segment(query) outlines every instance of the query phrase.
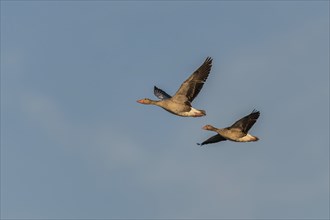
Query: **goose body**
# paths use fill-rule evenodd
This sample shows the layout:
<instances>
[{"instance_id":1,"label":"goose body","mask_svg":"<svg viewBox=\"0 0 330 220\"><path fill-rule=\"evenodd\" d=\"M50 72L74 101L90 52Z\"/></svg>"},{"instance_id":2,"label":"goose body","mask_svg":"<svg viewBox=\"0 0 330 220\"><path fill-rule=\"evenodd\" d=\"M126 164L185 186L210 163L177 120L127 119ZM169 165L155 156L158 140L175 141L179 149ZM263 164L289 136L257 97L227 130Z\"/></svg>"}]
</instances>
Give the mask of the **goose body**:
<instances>
[{"instance_id":1,"label":"goose body","mask_svg":"<svg viewBox=\"0 0 330 220\"><path fill-rule=\"evenodd\" d=\"M260 112L255 110L253 110L250 114L242 118L237 121L232 125L230 127L222 128L216 128L211 125L206 125L202 128L205 130L209 130L213 131L217 133L216 135L211 137L198 145L203 145L207 144L216 143L222 141L228 140L236 142L246 142L257 141L260 139L259 138L248 133L248 132L254 124L259 117L260 116Z\"/></svg>"},{"instance_id":2,"label":"goose body","mask_svg":"<svg viewBox=\"0 0 330 220\"><path fill-rule=\"evenodd\" d=\"M178 90L175 95L171 96L162 90L154 86L154 92L155 96L161 100L153 100L146 98L138 100L137 102L143 104L155 105L160 107L173 114L184 117L199 117L207 115L204 110L200 110L193 108L191 104L194 99L198 94L202 88L210 72L212 65L212 57L207 57L203 64L183 82Z\"/></svg>"}]
</instances>

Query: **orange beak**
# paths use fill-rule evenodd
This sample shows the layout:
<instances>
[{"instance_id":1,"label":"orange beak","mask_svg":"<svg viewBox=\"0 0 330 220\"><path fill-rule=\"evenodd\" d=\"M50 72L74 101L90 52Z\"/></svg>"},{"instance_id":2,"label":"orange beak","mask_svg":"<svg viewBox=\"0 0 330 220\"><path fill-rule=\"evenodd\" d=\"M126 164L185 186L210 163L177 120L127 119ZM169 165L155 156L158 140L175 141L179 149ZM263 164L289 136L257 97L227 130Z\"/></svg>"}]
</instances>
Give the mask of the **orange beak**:
<instances>
[{"instance_id":1,"label":"orange beak","mask_svg":"<svg viewBox=\"0 0 330 220\"><path fill-rule=\"evenodd\" d=\"M137 101L137 102L143 104L144 102L144 100L142 99L138 100Z\"/></svg>"}]
</instances>

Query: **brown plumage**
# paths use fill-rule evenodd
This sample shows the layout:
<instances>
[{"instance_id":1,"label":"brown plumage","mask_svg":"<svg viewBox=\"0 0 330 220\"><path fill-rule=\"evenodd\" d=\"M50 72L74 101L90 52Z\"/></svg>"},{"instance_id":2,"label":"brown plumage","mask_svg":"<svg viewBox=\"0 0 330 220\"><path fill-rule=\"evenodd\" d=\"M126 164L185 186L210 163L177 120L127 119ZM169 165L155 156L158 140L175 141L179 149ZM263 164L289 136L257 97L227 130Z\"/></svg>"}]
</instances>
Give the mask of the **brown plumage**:
<instances>
[{"instance_id":1,"label":"brown plumage","mask_svg":"<svg viewBox=\"0 0 330 220\"><path fill-rule=\"evenodd\" d=\"M146 98L136 101L142 104L150 104L158 106L176 115L186 117L199 117L207 115L204 110L200 110L196 109L191 106L192 101L194 100L201 90L210 72L212 65L212 57L207 57L203 64L193 73L192 73L190 77L183 82L177 92L172 97L165 92L155 86L154 89L154 94L161 100L153 100Z\"/></svg>"},{"instance_id":2,"label":"brown plumage","mask_svg":"<svg viewBox=\"0 0 330 220\"><path fill-rule=\"evenodd\" d=\"M216 128L210 125L206 125L202 128L205 130L210 130L218 133L217 135L213 136L210 138L199 144L197 145L203 145L212 143L216 143L222 141L229 140L237 142L246 142L257 141L260 139L257 137L253 136L250 134L248 132L255 123L259 117L261 112L254 110L250 114L242 118L229 127L223 128Z\"/></svg>"}]
</instances>

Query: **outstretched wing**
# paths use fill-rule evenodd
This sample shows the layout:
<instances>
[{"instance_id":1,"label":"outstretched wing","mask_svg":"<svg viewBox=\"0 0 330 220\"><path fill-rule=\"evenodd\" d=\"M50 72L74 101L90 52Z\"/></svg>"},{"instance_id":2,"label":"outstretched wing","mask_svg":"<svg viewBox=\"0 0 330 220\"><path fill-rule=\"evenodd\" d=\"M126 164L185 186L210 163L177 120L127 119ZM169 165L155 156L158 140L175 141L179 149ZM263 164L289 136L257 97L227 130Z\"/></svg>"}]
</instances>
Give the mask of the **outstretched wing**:
<instances>
[{"instance_id":1,"label":"outstretched wing","mask_svg":"<svg viewBox=\"0 0 330 220\"><path fill-rule=\"evenodd\" d=\"M207 144L216 143L221 141L225 141L226 139L222 136L219 134L217 134L213 136L201 143L196 143L201 146Z\"/></svg>"},{"instance_id":2,"label":"outstretched wing","mask_svg":"<svg viewBox=\"0 0 330 220\"><path fill-rule=\"evenodd\" d=\"M244 132L245 133L247 133L254 124L259 117L260 116L260 112L255 110L253 110L250 114L242 118L234 123L231 127L232 128L237 128Z\"/></svg>"},{"instance_id":3,"label":"outstretched wing","mask_svg":"<svg viewBox=\"0 0 330 220\"><path fill-rule=\"evenodd\" d=\"M162 90L158 88L155 86L154 87L154 92L155 96L162 100L165 99L171 98L171 96Z\"/></svg>"},{"instance_id":4,"label":"outstretched wing","mask_svg":"<svg viewBox=\"0 0 330 220\"><path fill-rule=\"evenodd\" d=\"M203 64L187 79L182 83L176 94L172 97L176 100L183 103L184 102L192 102L197 95L198 95L204 84L210 72L212 65L212 59L211 57L207 57Z\"/></svg>"}]
</instances>

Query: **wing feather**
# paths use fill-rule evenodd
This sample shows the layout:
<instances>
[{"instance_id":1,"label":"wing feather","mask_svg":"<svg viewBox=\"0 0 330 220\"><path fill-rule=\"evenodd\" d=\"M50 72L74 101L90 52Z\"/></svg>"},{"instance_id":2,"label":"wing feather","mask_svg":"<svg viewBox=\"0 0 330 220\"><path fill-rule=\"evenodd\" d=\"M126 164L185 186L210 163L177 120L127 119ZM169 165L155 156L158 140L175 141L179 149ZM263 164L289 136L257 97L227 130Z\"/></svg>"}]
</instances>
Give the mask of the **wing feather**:
<instances>
[{"instance_id":1,"label":"wing feather","mask_svg":"<svg viewBox=\"0 0 330 220\"><path fill-rule=\"evenodd\" d=\"M154 92L155 96L162 100L171 98L171 96L162 90L158 88L155 86L154 87Z\"/></svg>"},{"instance_id":2,"label":"wing feather","mask_svg":"<svg viewBox=\"0 0 330 220\"><path fill-rule=\"evenodd\" d=\"M197 95L198 95L207 79L211 69L212 65L212 59L211 57L207 57L203 64L193 73L192 73L190 77L183 82L180 87L176 93L173 97L175 99L180 102L192 102Z\"/></svg>"},{"instance_id":3,"label":"wing feather","mask_svg":"<svg viewBox=\"0 0 330 220\"><path fill-rule=\"evenodd\" d=\"M235 128L239 129L245 133L247 133L255 123L259 117L260 116L260 112L255 110L253 110L250 114L240 119L234 123L231 127L231 128Z\"/></svg>"},{"instance_id":4,"label":"wing feather","mask_svg":"<svg viewBox=\"0 0 330 220\"><path fill-rule=\"evenodd\" d=\"M219 134L217 134L209 138L203 142L201 143L197 143L197 144L202 146L203 145L214 143L216 143L222 141L226 141L226 139L222 136Z\"/></svg>"}]
</instances>

